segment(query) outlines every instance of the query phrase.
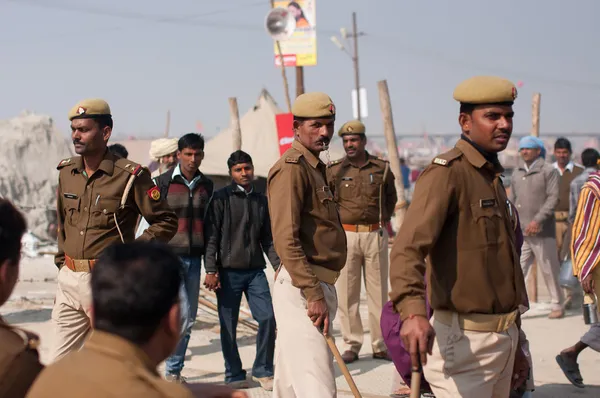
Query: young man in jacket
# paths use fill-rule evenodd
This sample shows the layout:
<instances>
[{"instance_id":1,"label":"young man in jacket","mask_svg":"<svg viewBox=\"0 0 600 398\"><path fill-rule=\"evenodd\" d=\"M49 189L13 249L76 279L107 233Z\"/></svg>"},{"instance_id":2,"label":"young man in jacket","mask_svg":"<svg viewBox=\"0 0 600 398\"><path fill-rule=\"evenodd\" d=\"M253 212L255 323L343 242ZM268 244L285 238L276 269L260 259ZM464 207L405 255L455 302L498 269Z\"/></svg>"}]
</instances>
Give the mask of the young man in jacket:
<instances>
[{"instance_id":1,"label":"young man in jacket","mask_svg":"<svg viewBox=\"0 0 600 398\"><path fill-rule=\"evenodd\" d=\"M275 321L269 285L264 270L266 264L263 253L267 255L270 262L276 270L281 263L274 249L266 196L255 191L253 184L254 171L252 159L247 153L239 150L231 154L228 160L229 172L232 178L231 185L216 191L209 206L207 217L205 266L207 274L205 280L205 285L208 289L216 291L221 332L221 342L225 363L225 382L235 388L247 388L246 373L242 366L236 341L236 331L242 294L246 295L252 314L259 325L256 343L257 351L252 371L252 378L261 384L264 389L270 391L273 385L273 364L275 340Z\"/></svg>"},{"instance_id":2,"label":"young man in jacket","mask_svg":"<svg viewBox=\"0 0 600 398\"><path fill-rule=\"evenodd\" d=\"M178 218L178 228L174 237L170 240L169 245L181 259L183 268L183 287L187 301L189 311L184 312L188 319L184 323L185 331L175 351L166 361L165 365L167 380L181 382L186 380L180 375L184 365L184 360L191 333L197 313L200 284L201 259L205 252L205 236L204 225L206 210L213 192L213 182L198 170L204 157L204 139L201 134L189 133L179 139L177 152L178 164L155 179L160 198L165 199Z\"/></svg>"}]
</instances>

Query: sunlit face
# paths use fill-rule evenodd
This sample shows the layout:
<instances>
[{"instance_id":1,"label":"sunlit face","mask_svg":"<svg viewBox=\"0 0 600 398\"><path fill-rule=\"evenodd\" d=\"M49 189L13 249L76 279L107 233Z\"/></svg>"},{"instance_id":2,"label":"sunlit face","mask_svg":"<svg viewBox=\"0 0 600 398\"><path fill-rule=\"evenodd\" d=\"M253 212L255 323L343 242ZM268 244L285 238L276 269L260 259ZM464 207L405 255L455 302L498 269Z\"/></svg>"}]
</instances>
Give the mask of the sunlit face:
<instances>
[{"instance_id":1,"label":"sunlit face","mask_svg":"<svg viewBox=\"0 0 600 398\"><path fill-rule=\"evenodd\" d=\"M105 151L112 129L107 126L101 129L97 121L91 118L83 118L79 119L73 119L71 122L71 136L75 152L79 155L91 155L101 153Z\"/></svg>"},{"instance_id":2,"label":"sunlit face","mask_svg":"<svg viewBox=\"0 0 600 398\"><path fill-rule=\"evenodd\" d=\"M299 142L313 153L318 153L327 149L334 133L334 118L321 118L317 119L308 119L301 122L297 121L294 121L294 132Z\"/></svg>"},{"instance_id":3,"label":"sunlit face","mask_svg":"<svg viewBox=\"0 0 600 398\"><path fill-rule=\"evenodd\" d=\"M459 122L463 132L468 138L487 152L495 153L503 151L507 146L513 130L513 120L514 112L511 105L481 105L476 107L471 113L461 113L459 117Z\"/></svg>"}]
</instances>

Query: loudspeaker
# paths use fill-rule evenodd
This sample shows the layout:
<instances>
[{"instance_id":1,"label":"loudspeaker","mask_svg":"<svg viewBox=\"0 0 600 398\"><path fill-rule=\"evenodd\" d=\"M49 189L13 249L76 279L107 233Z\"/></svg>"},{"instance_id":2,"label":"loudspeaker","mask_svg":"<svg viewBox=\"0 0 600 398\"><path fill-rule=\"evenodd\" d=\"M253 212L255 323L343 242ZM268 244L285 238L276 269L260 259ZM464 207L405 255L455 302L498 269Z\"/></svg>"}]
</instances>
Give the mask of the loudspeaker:
<instances>
[{"instance_id":1,"label":"loudspeaker","mask_svg":"<svg viewBox=\"0 0 600 398\"><path fill-rule=\"evenodd\" d=\"M289 39L294 33L296 26L296 21L294 16L285 8L278 7L272 9L266 16L265 26L267 31L272 38L277 41L283 41Z\"/></svg>"}]
</instances>

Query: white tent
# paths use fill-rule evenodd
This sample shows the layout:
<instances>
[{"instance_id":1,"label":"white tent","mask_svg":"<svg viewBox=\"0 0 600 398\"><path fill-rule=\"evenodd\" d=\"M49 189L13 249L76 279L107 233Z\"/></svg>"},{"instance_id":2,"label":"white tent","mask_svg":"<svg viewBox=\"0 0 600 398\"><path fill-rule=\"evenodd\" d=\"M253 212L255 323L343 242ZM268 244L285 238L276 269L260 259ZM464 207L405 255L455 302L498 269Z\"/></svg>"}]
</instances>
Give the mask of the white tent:
<instances>
[{"instance_id":1,"label":"white tent","mask_svg":"<svg viewBox=\"0 0 600 398\"><path fill-rule=\"evenodd\" d=\"M242 137L242 150L248 153L252 156L255 169L255 176L266 178L271 167L280 158L279 143L276 124L276 115L285 112L280 109L270 94L263 89L254 107L250 109L241 117L240 122ZM227 127L206 143L205 150L205 157L200 168L205 175L217 175L228 176L227 160L233 151L233 136L231 127ZM345 154L342 149L331 147L329 155L332 161L341 157ZM325 154L320 157L327 162Z\"/></svg>"}]
</instances>

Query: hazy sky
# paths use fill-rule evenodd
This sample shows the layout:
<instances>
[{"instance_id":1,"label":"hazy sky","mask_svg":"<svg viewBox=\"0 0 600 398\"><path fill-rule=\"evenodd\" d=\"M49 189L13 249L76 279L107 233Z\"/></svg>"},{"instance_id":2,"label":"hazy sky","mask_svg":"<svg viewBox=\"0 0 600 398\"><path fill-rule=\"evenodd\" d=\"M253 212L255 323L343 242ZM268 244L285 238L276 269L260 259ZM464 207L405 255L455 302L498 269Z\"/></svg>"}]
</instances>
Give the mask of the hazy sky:
<instances>
[{"instance_id":1,"label":"hazy sky","mask_svg":"<svg viewBox=\"0 0 600 398\"><path fill-rule=\"evenodd\" d=\"M197 121L202 122L206 136L229 124L227 97L237 96L242 115L254 102L264 86L285 109L281 72L273 63L273 43L263 27L270 1L244 0L122 0L0 0L0 118L11 118L24 109L50 114L66 134L68 127L67 112L80 98L103 97L112 105L116 133L151 136L164 132L166 109L171 109L171 134L178 135L195 130ZM318 66L305 68L306 90L325 91L336 101L340 124L352 117L350 92L354 85L352 64L348 56L332 44L329 38L343 27L351 28L351 12L357 11L359 30L367 34L359 40L361 79L368 92L369 117L365 121L370 132L380 135L382 127L376 81L388 79L397 132L457 132L457 103L451 98L454 87L462 80L475 74L496 74L524 83L516 103L515 131L529 131L532 93L542 92L541 130L556 132L600 132L600 53L597 46L600 42L600 0L507 0L498 2L469 0L317 0ZM295 95L295 70L288 68L291 96Z\"/></svg>"}]
</instances>

